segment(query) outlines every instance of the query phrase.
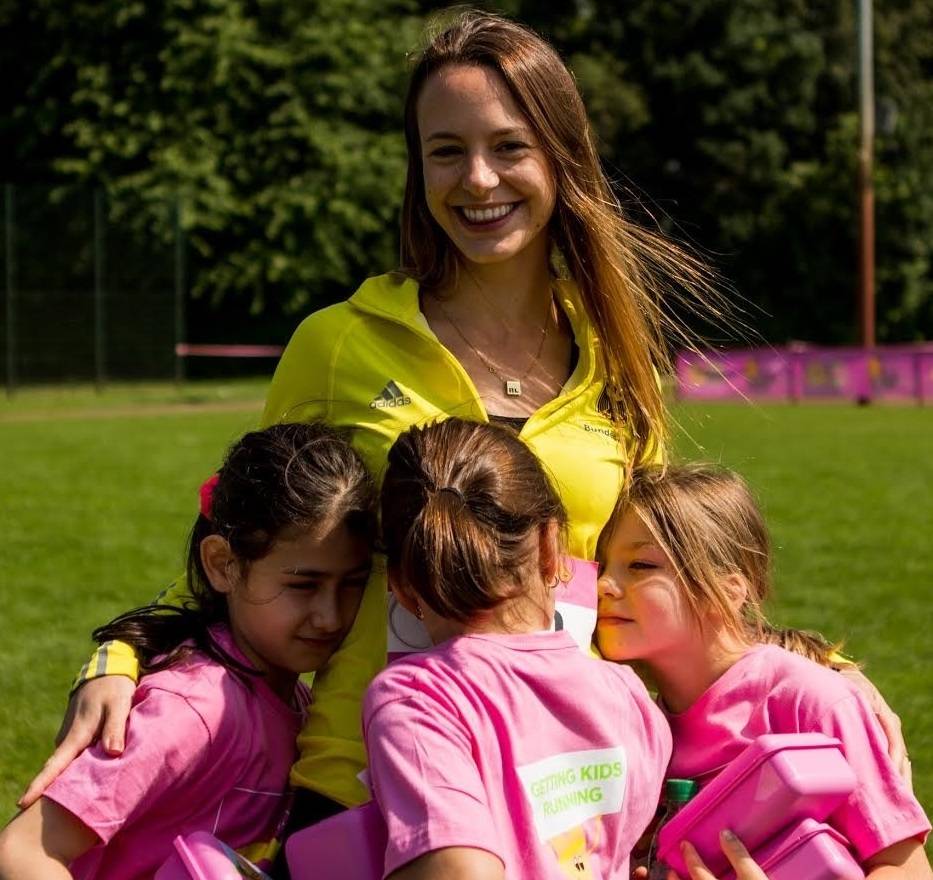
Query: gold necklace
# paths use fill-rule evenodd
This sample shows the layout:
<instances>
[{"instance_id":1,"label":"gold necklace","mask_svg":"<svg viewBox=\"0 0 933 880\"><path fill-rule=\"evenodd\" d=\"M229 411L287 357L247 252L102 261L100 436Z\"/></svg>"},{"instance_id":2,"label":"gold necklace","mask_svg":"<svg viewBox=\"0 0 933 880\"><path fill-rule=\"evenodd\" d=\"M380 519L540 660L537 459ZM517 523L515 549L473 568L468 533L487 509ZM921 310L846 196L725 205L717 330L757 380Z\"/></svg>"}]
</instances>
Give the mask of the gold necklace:
<instances>
[{"instance_id":1,"label":"gold necklace","mask_svg":"<svg viewBox=\"0 0 933 880\"><path fill-rule=\"evenodd\" d=\"M549 302L537 350L525 371L519 378L511 378L502 375L490 361L469 340L444 307L440 299L436 300L441 311L460 338L477 357L486 369L503 383L505 395L512 397L520 397L523 393L522 384L539 361L549 331L553 299L553 294Z\"/></svg>"}]
</instances>

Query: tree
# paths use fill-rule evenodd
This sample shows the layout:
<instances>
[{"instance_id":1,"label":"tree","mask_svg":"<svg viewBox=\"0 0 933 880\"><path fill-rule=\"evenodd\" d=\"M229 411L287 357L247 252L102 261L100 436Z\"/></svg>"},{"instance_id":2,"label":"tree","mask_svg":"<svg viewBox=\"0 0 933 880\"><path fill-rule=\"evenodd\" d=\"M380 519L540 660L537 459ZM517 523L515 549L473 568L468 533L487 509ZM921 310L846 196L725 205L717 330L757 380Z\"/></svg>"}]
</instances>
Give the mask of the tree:
<instances>
[{"instance_id":1,"label":"tree","mask_svg":"<svg viewBox=\"0 0 933 880\"><path fill-rule=\"evenodd\" d=\"M629 0L625 3L594 1L542 12L540 4L518 3L515 14L552 36L575 68L601 140L602 154L624 201L638 215L708 250L743 296L765 311L752 320L767 339L780 342L795 338L837 343L854 341L857 213L856 184L857 106L856 83L856 26L852 0L816 4L798 0ZM876 171L879 337L883 342L933 336L933 191L933 43L928 39L933 23L933 3L884 0L876 4L877 85L882 105L897 107L897 126L880 134Z\"/></svg>"},{"instance_id":2,"label":"tree","mask_svg":"<svg viewBox=\"0 0 933 880\"><path fill-rule=\"evenodd\" d=\"M26 92L29 101L52 103L51 93L66 98L53 112L63 146L49 163L64 184L102 183L117 217L140 233L170 239L176 198L195 257L195 293L220 300L229 295L249 296L257 310L268 304L290 310L333 299L376 265L392 265L396 258L396 222L405 162L400 122L405 53L420 27L406 0L327 0L163 0L159 2L75 2L66 9L53 0L39 0L30 24L58 49L44 61Z\"/></svg>"}]
</instances>

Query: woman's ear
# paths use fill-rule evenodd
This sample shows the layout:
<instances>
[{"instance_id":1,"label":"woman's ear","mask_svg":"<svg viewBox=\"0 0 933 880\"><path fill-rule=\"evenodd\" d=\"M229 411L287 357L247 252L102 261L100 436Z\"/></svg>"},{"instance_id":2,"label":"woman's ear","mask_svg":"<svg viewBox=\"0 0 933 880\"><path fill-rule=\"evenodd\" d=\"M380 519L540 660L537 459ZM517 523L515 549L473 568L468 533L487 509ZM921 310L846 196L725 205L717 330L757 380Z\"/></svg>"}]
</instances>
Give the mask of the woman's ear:
<instances>
[{"instance_id":1,"label":"woman's ear","mask_svg":"<svg viewBox=\"0 0 933 880\"><path fill-rule=\"evenodd\" d=\"M199 550L202 565L212 588L221 593L228 593L232 591L240 579L240 572L239 563L227 540L218 534L212 534L202 539Z\"/></svg>"}]
</instances>

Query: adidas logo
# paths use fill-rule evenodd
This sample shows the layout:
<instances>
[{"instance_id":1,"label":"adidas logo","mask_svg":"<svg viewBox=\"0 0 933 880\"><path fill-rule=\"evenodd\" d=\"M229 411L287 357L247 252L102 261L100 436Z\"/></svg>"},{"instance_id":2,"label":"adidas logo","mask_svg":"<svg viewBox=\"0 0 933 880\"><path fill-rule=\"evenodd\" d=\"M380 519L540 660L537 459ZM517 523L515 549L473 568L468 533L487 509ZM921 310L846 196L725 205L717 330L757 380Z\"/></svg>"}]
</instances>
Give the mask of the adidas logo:
<instances>
[{"instance_id":1,"label":"adidas logo","mask_svg":"<svg viewBox=\"0 0 933 880\"><path fill-rule=\"evenodd\" d=\"M383 408L394 408L409 405L411 402L411 398L403 393L396 384L394 380L390 380L381 391L370 403L370 408L376 409Z\"/></svg>"}]
</instances>

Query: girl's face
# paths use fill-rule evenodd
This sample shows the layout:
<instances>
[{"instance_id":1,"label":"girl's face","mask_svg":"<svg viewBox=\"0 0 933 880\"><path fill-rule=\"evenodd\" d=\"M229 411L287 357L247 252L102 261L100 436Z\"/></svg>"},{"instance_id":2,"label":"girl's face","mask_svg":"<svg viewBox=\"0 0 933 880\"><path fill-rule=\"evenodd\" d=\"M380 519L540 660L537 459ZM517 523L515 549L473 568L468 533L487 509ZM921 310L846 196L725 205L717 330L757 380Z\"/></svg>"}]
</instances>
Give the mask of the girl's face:
<instances>
[{"instance_id":1,"label":"girl's face","mask_svg":"<svg viewBox=\"0 0 933 880\"><path fill-rule=\"evenodd\" d=\"M551 167L526 117L520 112L503 79L495 72L484 67L455 65L444 68L428 78L416 103L427 205L433 217L465 259L478 264L502 263L524 252L537 259L547 260L547 226L555 206L556 186Z\"/></svg>"},{"instance_id":2,"label":"girl's face","mask_svg":"<svg viewBox=\"0 0 933 880\"><path fill-rule=\"evenodd\" d=\"M702 628L684 598L684 587L676 576L669 560L636 512L629 511L621 518L606 546L605 559L597 585L599 598L596 639L601 655L610 660L643 660L649 663L658 656L689 653L703 641Z\"/></svg>"},{"instance_id":3,"label":"girl's face","mask_svg":"<svg viewBox=\"0 0 933 880\"><path fill-rule=\"evenodd\" d=\"M291 696L296 674L318 669L329 659L351 627L359 607L371 567L371 545L365 538L353 534L341 523L325 532L286 531L275 542L267 555L253 562L227 596L231 629L239 647L257 668L266 673L270 687L286 699Z\"/></svg>"}]
</instances>

